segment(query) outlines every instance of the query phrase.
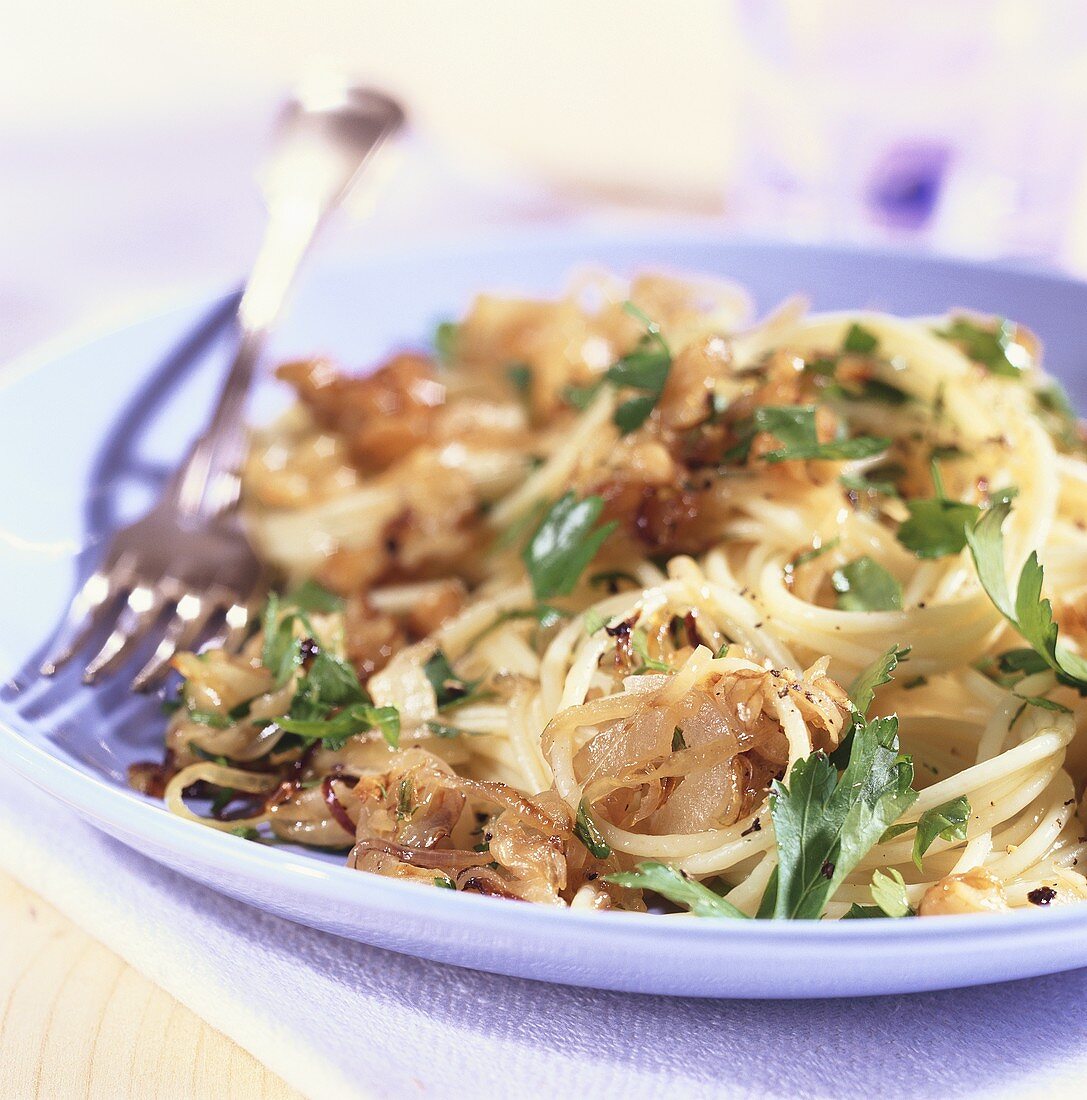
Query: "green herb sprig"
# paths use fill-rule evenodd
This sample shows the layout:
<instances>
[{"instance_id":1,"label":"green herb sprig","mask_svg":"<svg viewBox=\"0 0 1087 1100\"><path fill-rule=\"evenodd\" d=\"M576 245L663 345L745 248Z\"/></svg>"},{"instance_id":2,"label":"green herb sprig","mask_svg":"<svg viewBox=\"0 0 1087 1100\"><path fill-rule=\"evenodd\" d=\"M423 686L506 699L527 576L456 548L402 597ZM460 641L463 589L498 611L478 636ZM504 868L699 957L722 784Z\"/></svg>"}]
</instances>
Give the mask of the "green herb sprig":
<instances>
[{"instance_id":1,"label":"green herb sprig","mask_svg":"<svg viewBox=\"0 0 1087 1100\"><path fill-rule=\"evenodd\" d=\"M634 349L616 361L599 380L585 385L570 385L563 390L563 399L574 408L583 410L589 406L606 382L618 388L639 391L637 395L620 403L613 414L613 421L623 435L628 434L641 426L649 416L663 393L672 365L671 351L657 324L632 302L628 301L623 304L623 309L641 322L646 329Z\"/></svg>"},{"instance_id":2,"label":"green herb sprig","mask_svg":"<svg viewBox=\"0 0 1087 1100\"><path fill-rule=\"evenodd\" d=\"M592 817L586 804L584 798L579 804L574 827L574 833L596 859L606 859L611 856L612 851Z\"/></svg>"},{"instance_id":3,"label":"green herb sprig","mask_svg":"<svg viewBox=\"0 0 1087 1100\"><path fill-rule=\"evenodd\" d=\"M977 505L947 499L937 461L932 461L931 472L935 494L934 498L906 500L905 504L910 516L899 527L896 537L900 544L922 559L935 559L961 552L966 544L966 528L977 520L981 510Z\"/></svg>"},{"instance_id":4,"label":"green herb sprig","mask_svg":"<svg viewBox=\"0 0 1087 1100\"><path fill-rule=\"evenodd\" d=\"M778 866L759 911L781 919L819 918L841 883L893 823L911 806L918 796L912 788L913 772L912 759L899 753L897 717L861 720L855 726L849 761L841 775L824 754L818 752L793 764L786 783L774 781L770 801L778 851Z\"/></svg>"},{"instance_id":5,"label":"green herb sprig","mask_svg":"<svg viewBox=\"0 0 1087 1100\"><path fill-rule=\"evenodd\" d=\"M969 800L962 796L925 811L916 822L897 824L888 829L882 839L887 840L916 828L912 857L916 866L921 870L923 857L937 838L949 841L966 839L971 807Z\"/></svg>"},{"instance_id":6,"label":"green herb sprig","mask_svg":"<svg viewBox=\"0 0 1087 1100\"><path fill-rule=\"evenodd\" d=\"M614 521L597 526L605 503L599 495L580 499L571 491L566 493L547 510L521 555L529 575L535 597L540 600L570 593L576 585L581 574L617 525Z\"/></svg>"},{"instance_id":7,"label":"green herb sprig","mask_svg":"<svg viewBox=\"0 0 1087 1100\"><path fill-rule=\"evenodd\" d=\"M1018 379L1030 360L1026 351L1015 339L1015 324L1000 318L993 327L987 328L965 317L958 317L953 320L946 329L936 330L936 335L959 345L968 357L984 366L992 375Z\"/></svg>"},{"instance_id":8,"label":"green herb sprig","mask_svg":"<svg viewBox=\"0 0 1087 1100\"><path fill-rule=\"evenodd\" d=\"M604 876L604 881L633 889L649 890L686 909L696 916L710 918L749 919L747 915L730 902L701 883L690 878L680 871L668 865L654 861L647 861L639 864L636 870L631 872L618 872Z\"/></svg>"},{"instance_id":9,"label":"green herb sprig","mask_svg":"<svg viewBox=\"0 0 1087 1100\"><path fill-rule=\"evenodd\" d=\"M877 870L873 874L870 892L875 904L871 906L864 906L854 903L843 919L870 918L902 918L916 915L908 900L904 879L898 870L891 868L889 875Z\"/></svg>"},{"instance_id":10,"label":"green herb sprig","mask_svg":"<svg viewBox=\"0 0 1087 1100\"><path fill-rule=\"evenodd\" d=\"M617 361L606 373L605 378L615 386L640 391L639 395L625 400L616 409L612 420L624 435L636 430L648 418L664 390L672 364L671 352L657 325L631 302L625 302L624 309L643 323L646 330L635 349Z\"/></svg>"},{"instance_id":11,"label":"green herb sprig","mask_svg":"<svg viewBox=\"0 0 1087 1100\"><path fill-rule=\"evenodd\" d=\"M1010 592L1005 571L1002 525L1011 508L1010 501L1004 500L987 510L972 528L967 529L966 537L980 583L994 605L1030 646L1063 681L1079 689L1087 689L1087 660L1058 643L1058 628L1053 616L1051 602L1041 596L1044 574L1036 551L1030 554L1019 575L1014 601Z\"/></svg>"},{"instance_id":12,"label":"green herb sprig","mask_svg":"<svg viewBox=\"0 0 1087 1100\"><path fill-rule=\"evenodd\" d=\"M760 456L767 464L796 460L844 460L865 458L885 451L890 445L890 439L861 436L820 442L817 434L815 405L798 406L763 406L755 410L749 419L736 427L740 440L725 456L726 462L746 461L756 434L766 433L778 440L781 446Z\"/></svg>"},{"instance_id":13,"label":"green herb sprig","mask_svg":"<svg viewBox=\"0 0 1087 1100\"><path fill-rule=\"evenodd\" d=\"M443 650L439 647L425 663L423 670L428 681L434 689L438 710L445 710L464 703L478 694L482 679L469 680L460 676L455 672Z\"/></svg>"},{"instance_id":14,"label":"green herb sprig","mask_svg":"<svg viewBox=\"0 0 1087 1100\"><path fill-rule=\"evenodd\" d=\"M837 596L837 605L840 610L853 612L901 610L903 595L901 585L898 580L870 556L865 555L845 564L832 573L831 582Z\"/></svg>"}]
</instances>

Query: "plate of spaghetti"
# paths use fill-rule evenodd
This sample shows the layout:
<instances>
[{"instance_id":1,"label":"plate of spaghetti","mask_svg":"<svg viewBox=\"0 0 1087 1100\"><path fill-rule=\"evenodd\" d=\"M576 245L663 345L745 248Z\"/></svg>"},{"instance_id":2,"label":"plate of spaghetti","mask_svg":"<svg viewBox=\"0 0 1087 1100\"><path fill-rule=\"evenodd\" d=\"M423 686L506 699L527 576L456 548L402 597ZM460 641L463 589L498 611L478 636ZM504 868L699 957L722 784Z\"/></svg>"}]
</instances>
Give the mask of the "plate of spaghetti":
<instances>
[{"instance_id":1,"label":"plate of spaghetti","mask_svg":"<svg viewBox=\"0 0 1087 1100\"><path fill-rule=\"evenodd\" d=\"M1022 977L1087 964L1087 815L1087 449L1071 396L1087 349L1077 324L1087 288L1059 277L888 254L694 238L577 234L387 255L316 275L285 328L258 398L243 476L245 525L273 583L243 630L208 625L201 644L172 658L173 678L157 700L79 686L76 674L46 685L29 672L70 589L111 527L146 505L212 394L229 298L151 318L9 377L2 447L9 467L26 469L5 505L6 554L28 580L9 600L0 752L11 766L145 854L247 902L339 934L457 964L548 980L670 994L789 997L899 992ZM61 454L35 428L47 408L71 441Z\"/></svg>"}]
</instances>

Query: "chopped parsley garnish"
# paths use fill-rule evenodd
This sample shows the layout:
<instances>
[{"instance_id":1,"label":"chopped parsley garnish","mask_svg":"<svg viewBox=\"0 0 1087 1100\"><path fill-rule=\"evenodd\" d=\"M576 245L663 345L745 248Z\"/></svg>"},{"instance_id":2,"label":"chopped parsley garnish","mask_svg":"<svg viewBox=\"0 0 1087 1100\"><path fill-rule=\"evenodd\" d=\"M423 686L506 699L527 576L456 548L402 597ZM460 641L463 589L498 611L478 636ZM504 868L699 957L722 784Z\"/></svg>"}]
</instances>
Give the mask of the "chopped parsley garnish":
<instances>
[{"instance_id":1,"label":"chopped parsley garnish","mask_svg":"<svg viewBox=\"0 0 1087 1100\"><path fill-rule=\"evenodd\" d=\"M482 680L466 680L456 674L443 650L438 648L422 668L425 675L434 690L439 711L464 702L477 692Z\"/></svg>"},{"instance_id":2,"label":"chopped parsley garnish","mask_svg":"<svg viewBox=\"0 0 1087 1100\"><path fill-rule=\"evenodd\" d=\"M675 726L673 733L672 744L671 748L673 752L685 750L687 747L681 727Z\"/></svg>"},{"instance_id":3,"label":"chopped parsley garnish","mask_svg":"<svg viewBox=\"0 0 1087 1100\"><path fill-rule=\"evenodd\" d=\"M825 393L851 401L876 402L893 406L903 405L913 400L912 396L889 383L876 379L870 379L857 383L838 383L826 389Z\"/></svg>"},{"instance_id":4,"label":"chopped parsley garnish","mask_svg":"<svg viewBox=\"0 0 1087 1100\"><path fill-rule=\"evenodd\" d=\"M606 859L612 854L612 850L603 837L589 812L583 799L579 804L574 827L574 833L596 859Z\"/></svg>"},{"instance_id":5,"label":"chopped parsley garnish","mask_svg":"<svg viewBox=\"0 0 1087 1100\"><path fill-rule=\"evenodd\" d=\"M972 664L974 668L988 678L1002 687L1009 688L1028 675L1049 670L1048 662L1031 648L1015 648L997 655L985 656L978 659Z\"/></svg>"},{"instance_id":6,"label":"chopped parsley garnish","mask_svg":"<svg viewBox=\"0 0 1087 1100\"><path fill-rule=\"evenodd\" d=\"M445 739L452 739L461 736L472 736L473 732L460 727L457 727L433 720L428 720L425 724L427 728L434 736Z\"/></svg>"},{"instance_id":7,"label":"chopped parsley garnish","mask_svg":"<svg viewBox=\"0 0 1087 1100\"><path fill-rule=\"evenodd\" d=\"M930 461L958 460L968 457L969 453L957 444L952 443L934 445L930 451Z\"/></svg>"},{"instance_id":8,"label":"chopped parsley garnish","mask_svg":"<svg viewBox=\"0 0 1087 1100\"><path fill-rule=\"evenodd\" d=\"M1066 391L1060 383L1054 380L1035 390L1034 396L1040 420L1057 443L1066 450L1083 450L1083 440L1080 434L1080 421Z\"/></svg>"},{"instance_id":9,"label":"chopped parsley garnish","mask_svg":"<svg viewBox=\"0 0 1087 1100\"><path fill-rule=\"evenodd\" d=\"M842 355L855 354L871 356L875 354L879 345L878 337L860 325L853 324L844 337L841 354L827 356L820 356L805 362L803 372L828 380L821 391L828 397L854 401L873 402L895 406L903 405L914 400L911 395L889 382L873 378L859 378L837 379L836 375Z\"/></svg>"},{"instance_id":10,"label":"chopped parsley garnish","mask_svg":"<svg viewBox=\"0 0 1087 1100\"><path fill-rule=\"evenodd\" d=\"M840 537L835 537L827 541L795 555L786 565L787 570L792 571L818 558L837 547L840 543Z\"/></svg>"},{"instance_id":11,"label":"chopped parsley garnish","mask_svg":"<svg viewBox=\"0 0 1087 1100\"><path fill-rule=\"evenodd\" d=\"M913 850L913 862L921 870L923 857L936 839L941 838L948 841L965 840L971 811L970 803L966 797L961 796L924 812L916 822L895 825L888 829L883 838L889 839L916 828Z\"/></svg>"},{"instance_id":12,"label":"chopped parsley garnish","mask_svg":"<svg viewBox=\"0 0 1087 1100\"><path fill-rule=\"evenodd\" d=\"M435 876L434 883L436 887L453 890L456 890L456 886L448 875L440 874Z\"/></svg>"},{"instance_id":13,"label":"chopped parsley garnish","mask_svg":"<svg viewBox=\"0 0 1087 1100\"><path fill-rule=\"evenodd\" d=\"M859 673L849 688L848 695L854 712L853 721L839 744L828 758L836 768L844 769L848 764L852 749L854 733L857 725L863 722L874 700L877 689L893 680L892 674L900 662L907 660L912 647L895 645Z\"/></svg>"},{"instance_id":14,"label":"chopped parsley garnish","mask_svg":"<svg viewBox=\"0 0 1087 1100\"><path fill-rule=\"evenodd\" d=\"M890 445L890 439L860 436L852 438L847 437L825 442L818 441L816 422L816 405L800 406L764 406L757 409L749 420L738 427L740 442L725 455L726 461L745 461L755 436L762 431L773 436L782 444L779 448L765 453L760 458L769 463L796 460L841 460L865 458L885 451Z\"/></svg>"},{"instance_id":15,"label":"chopped parsley garnish","mask_svg":"<svg viewBox=\"0 0 1087 1100\"><path fill-rule=\"evenodd\" d=\"M321 648L310 663L305 673L299 680L287 715L275 719L275 724L288 733L309 740L322 740L326 748L339 750L351 736L373 729L378 730L393 749L399 746L400 721L398 710L393 706L376 707L361 685L355 670L346 662Z\"/></svg>"},{"instance_id":16,"label":"chopped parsley garnish","mask_svg":"<svg viewBox=\"0 0 1087 1100\"><path fill-rule=\"evenodd\" d=\"M659 395L651 394L631 398L621 404L615 411L613 420L624 436L641 426L651 413Z\"/></svg>"},{"instance_id":17,"label":"chopped parsley garnish","mask_svg":"<svg viewBox=\"0 0 1087 1100\"><path fill-rule=\"evenodd\" d=\"M284 603L291 605L300 611L326 614L341 611L344 606L344 599L326 588L313 579L310 579L284 597Z\"/></svg>"},{"instance_id":18,"label":"chopped parsley garnish","mask_svg":"<svg viewBox=\"0 0 1087 1100\"><path fill-rule=\"evenodd\" d=\"M433 342L438 359L445 365L450 365L456 357L460 325L450 321L443 321L436 326Z\"/></svg>"},{"instance_id":19,"label":"chopped parsley garnish","mask_svg":"<svg viewBox=\"0 0 1087 1100\"><path fill-rule=\"evenodd\" d=\"M373 729L378 729L391 748L399 747L400 720L398 708L391 706L378 707L369 702L359 702L343 708L327 718L311 719L297 719L286 717L277 719L276 724L285 731L311 740L321 739L327 749L339 750L351 736Z\"/></svg>"},{"instance_id":20,"label":"chopped parsley garnish","mask_svg":"<svg viewBox=\"0 0 1087 1100\"><path fill-rule=\"evenodd\" d=\"M334 660L317 647L317 633L308 617L309 613L330 613L342 610L345 601L311 579L284 597L274 592L269 595L262 617L262 664L274 675L276 687L282 687L296 670L313 657L315 649L327 659ZM302 625L310 640L305 646L303 638L296 636L296 625ZM350 669L345 675L357 685L357 678Z\"/></svg>"},{"instance_id":21,"label":"chopped parsley garnish","mask_svg":"<svg viewBox=\"0 0 1087 1100\"><path fill-rule=\"evenodd\" d=\"M649 890L700 917L715 918L748 919L747 915L730 902L701 883L694 880L675 868L659 862L649 861L640 863L635 871L614 873L604 876L604 881L633 889Z\"/></svg>"},{"instance_id":22,"label":"chopped parsley garnish","mask_svg":"<svg viewBox=\"0 0 1087 1100\"><path fill-rule=\"evenodd\" d=\"M1047 670L1049 666L1045 658L1033 649L1027 648L1016 648L997 655L995 659L996 666L1002 674L1011 678L1001 686L1008 686L1012 682L1027 675L1031 675Z\"/></svg>"},{"instance_id":23,"label":"chopped parsley garnish","mask_svg":"<svg viewBox=\"0 0 1087 1100\"><path fill-rule=\"evenodd\" d=\"M584 614L583 620L585 632L590 636L594 635L605 627L607 620L600 613L593 609L591 609Z\"/></svg>"},{"instance_id":24,"label":"chopped parsley garnish","mask_svg":"<svg viewBox=\"0 0 1087 1100\"><path fill-rule=\"evenodd\" d=\"M1023 700L1024 704L1033 706L1056 713L1072 713L1068 707L1054 700L1041 696L1027 696L1014 692L1017 698Z\"/></svg>"},{"instance_id":25,"label":"chopped parsley garnish","mask_svg":"<svg viewBox=\"0 0 1087 1100\"><path fill-rule=\"evenodd\" d=\"M1002 525L1010 510L1010 503L1005 500L992 506L966 534L980 583L994 605L1052 670L1076 688L1087 688L1087 660L1058 643L1058 627L1053 618L1051 602L1041 596L1044 574L1036 552L1032 552L1024 565L1018 580L1014 602L1009 590L1005 569Z\"/></svg>"},{"instance_id":26,"label":"chopped parsley garnish","mask_svg":"<svg viewBox=\"0 0 1087 1100\"><path fill-rule=\"evenodd\" d=\"M641 660L641 666L635 670L635 674L643 674L649 672L672 672L671 667L667 662L651 657L648 651L648 636L645 630L640 627L632 631L630 635L630 644L634 652Z\"/></svg>"},{"instance_id":27,"label":"chopped parsley garnish","mask_svg":"<svg viewBox=\"0 0 1087 1100\"><path fill-rule=\"evenodd\" d=\"M856 721L848 764L840 777L834 765L821 751L794 763L786 783L773 782L770 802L778 849L778 868L767 889L759 914L792 919L807 918L818 919L842 882L890 826L912 805L918 794L912 789L913 769L911 757L900 755L896 716Z\"/></svg>"},{"instance_id":28,"label":"chopped parsley garnish","mask_svg":"<svg viewBox=\"0 0 1087 1100\"><path fill-rule=\"evenodd\" d=\"M567 385L562 392L562 398L565 403L580 411L586 410L600 391L602 382L598 381L584 385Z\"/></svg>"},{"instance_id":29,"label":"chopped parsley garnish","mask_svg":"<svg viewBox=\"0 0 1087 1100\"><path fill-rule=\"evenodd\" d=\"M991 374L1018 379L1030 360L1025 348L1015 340L1015 325L1005 320L999 320L994 327L987 328L963 316L953 320L946 330L935 330L937 335L960 346L968 357L986 367Z\"/></svg>"},{"instance_id":30,"label":"chopped parsley garnish","mask_svg":"<svg viewBox=\"0 0 1087 1100\"><path fill-rule=\"evenodd\" d=\"M819 356L813 359L805 361L803 369L805 373L831 379L835 374L838 363L838 357Z\"/></svg>"},{"instance_id":31,"label":"chopped parsley garnish","mask_svg":"<svg viewBox=\"0 0 1087 1100\"><path fill-rule=\"evenodd\" d=\"M623 435L628 434L641 426L651 413L664 390L672 364L671 352L657 325L631 302L625 302L624 309L643 323L646 330L634 350L621 358L606 372L605 379L618 387L641 391L639 396L627 399L617 407L612 419Z\"/></svg>"},{"instance_id":32,"label":"chopped parsley garnish","mask_svg":"<svg viewBox=\"0 0 1087 1100\"><path fill-rule=\"evenodd\" d=\"M865 555L842 566L834 571L831 578L832 585L837 595L837 609L852 612L902 610L902 589L898 580L872 558Z\"/></svg>"},{"instance_id":33,"label":"chopped parsley garnish","mask_svg":"<svg viewBox=\"0 0 1087 1100\"><path fill-rule=\"evenodd\" d=\"M506 377L517 392L522 396L528 395L531 389L533 374L531 366L525 363L510 364L506 369Z\"/></svg>"},{"instance_id":34,"label":"chopped parsley garnish","mask_svg":"<svg viewBox=\"0 0 1087 1100\"><path fill-rule=\"evenodd\" d=\"M877 337L859 324L853 323L847 332L843 340L842 348L843 352L858 354L872 354L878 348L879 342Z\"/></svg>"},{"instance_id":35,"label":"chopped parsley garnish","mask_svg":"<svg viewBox=\"0 0 1087 1100\"><path fill-rule=\"evenodd\" d=\"M849 697L855 709L862 717L866 716L871 706L878 688L892 681L894 672L899 664L907 659L912 649L908 646L901 647L896 644L858 675L849 688Z\"/></svg>"},{"instance_id":36,"label":"chopped parsley garnish","mask_svg":"<svg viewBox=\"0 0 1087 1100\"><path fill-rule=\"evenodd\" d=\"M346 662L325 650L320 650L315 656L299 686L292 704L292 716L297 717L312 717L329 708L369 701L354 669ZM302 708L308 709L310 713L302 714Z\"/></svg>"},{"instance_id":37,"label":"chopped parsley garnish","mask_svg":"<svg viewBox=\"0 0 1087 1100\"><path fill-rule=\"evenodd\" d=\"M908 901L903 876L895 869L891 869L889 875L877 870L873 874L870 890L874 902L883 915L890 918L900 918L916 915Z\"/></svg>"},{"instance_id":38,"label":"chopped parsley garnish","mask_svg":"<svg viewBox=\"0 0 1087 1100\"><path fill-rule=\"evenodd\" d=\"M906 472L899 464L888 463L862 474L842 474L838 480L845 488L855 492L873 493L893 497L899 497L897 482Z\"/></svg>"},{"instance_id":39,"label":"chopped parsley garnish","mask_svg":"<svg viewBox=\"0 0 1087 1100\"><path fill-rule=\"evenodd\" d=\"M188 710L186 716L189 721L215 729L227 729L234 723L228 716L200 710Z\"/></svg>"},{"instance_id":40,"label":"chopped parsley garnish","mask_svg":"<svg viewBox=\"0 0 1087 1100\"><path fill-rule=\"evenodd\" d=\"M573 492L566 492L546 513L521 555L528 571L536 599L544 599L572 592L585 568L617 525L613 522L596 526L605 505L601 497L592 495L580 501Z\"/></svg>"},{"instance_id":41,"label":"chopped parsley garnish","mask_svg":"<svg viewBox=\"0 0 1087 1100\"><path fill-rule=\"evenodd\" d=\"M210 807L211 816L218 819L229 804L238 797L238 793L234 788L224 787L218 789L211 802Z\"/></svg>"},{"instance_id":42,"label":"chopped parsley garnish","mask_svg":"<svg viewBox=\"0 0 1087 1100\"><path fill-rule=\"evenodd\" d=\"M403 820L411 817L415 810L414 804L415 792L413 779L409 776L402 779L398 787L396 816L398 820Z\"/></svg>"},{"instance_id":43,"label":"chopped parsley garnish","mask_svg":"<svg viewBox=\"0 0 1087 1100\"><path fill-rule=\"evenodd\" d=\"M876 905L862 905L854 902L848 911L843 915L842 919L855 919L884 918L888 915Z\"/></svg>"},{"instance_id":44,"label":"chopped parsley garnish","mask_svg":"<svg viewBox=\"0 0 1087 1100\"><path fill-rule=\"evenodd\" d=\"M563 402L581 411L591 404L605 383L610 383L616 387L640 391L638 395L621 402L613 414L613 421L623 435L628 434L641 426L649 416L663 392L672 364L671 352L657 325L639 308L628 300L622 308L642 322L646 330L633 350L618 360L596 381L583 385L567 385L562 392Z\"/></svg>"},{"instance_id":45,"label":"chopped parsley garnish","mask_svg":"<svg viewBox=\"0 0 1087 1100\"><path fill-rule=\"evenodd\" d=\"M963 796L926 811L921 816L918 823L913 852L913 861L920 870L924 855L937 837L949 841L958 841L966 839L971 807L967 798Z\"/></svg>"},{"instance_id":46,"label":"chopped parsley garnish","mask_svg":"<svg viewBox=\"0 0 1087 1100\"><path fill-rule=\"evenodd\" d=\"M263 641L262 664L274 675L276 687L280 687L285 684L302 661L301 640L295 636L294 627L296 620L305 616L300 613L289 613L281 616L281 598L274 592L268 596L262 622Z\"/></svg>"},{"instance_id":47,"label":"chopped parsley garnish","mask_svg":"<svg viewBox=\"0 0 1087 1100\"><path fill-rule=\"evenodd\" d=\"M934 559L961 552L966 544L966 528L977 520L981 510L977 505L947 499L937 463L933 461L932 470L935 498L907 500L905 503L910 515L900 526L896 536L901 545L923 559Z\"/></svg>"}]
</instances>

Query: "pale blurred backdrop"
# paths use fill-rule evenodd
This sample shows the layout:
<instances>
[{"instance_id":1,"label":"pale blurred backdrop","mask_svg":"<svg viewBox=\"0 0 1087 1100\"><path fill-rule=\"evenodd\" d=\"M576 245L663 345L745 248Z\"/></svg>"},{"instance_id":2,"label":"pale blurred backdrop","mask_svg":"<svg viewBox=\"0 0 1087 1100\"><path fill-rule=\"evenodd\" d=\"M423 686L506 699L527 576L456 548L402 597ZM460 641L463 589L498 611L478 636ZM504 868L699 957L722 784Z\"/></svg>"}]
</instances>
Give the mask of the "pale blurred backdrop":
<instances>
[{"instance_id":1,"label":"pale blurred backdrop","mask_svg":"<svg viewBox=\"0 0 1087 1100\"><path fill-rule=\"evenodd\" d=\"M744 233L855 241L1056 265L1087 275L1087 8L1077 0L916 0L909 4L875 4L861 0L566 0L175 0L0 0L0 360L73 326L108 325L199 288L229 285L244 271L261 231L261 211L250 182L276 102L293 83L348 76L381 84L404 98L415 123L398 176L372 221L344 227L329 247L342 253L439 236L471 236L516 224L693 220Z\"/></svg>"}]
</instances>

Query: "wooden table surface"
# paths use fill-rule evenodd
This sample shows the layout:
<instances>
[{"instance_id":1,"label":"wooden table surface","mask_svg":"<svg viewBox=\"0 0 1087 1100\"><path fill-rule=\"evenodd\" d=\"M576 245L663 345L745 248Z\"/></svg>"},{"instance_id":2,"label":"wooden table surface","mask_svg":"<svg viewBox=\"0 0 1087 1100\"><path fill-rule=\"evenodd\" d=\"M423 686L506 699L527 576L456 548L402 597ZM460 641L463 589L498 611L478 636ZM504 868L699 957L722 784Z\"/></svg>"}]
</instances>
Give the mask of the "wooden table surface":
<instances>
[{"instance_id":1,"label":"wooden table surface","mask_svg":"<svg viewBox=\"0 0 1087 1100\"><path fill-rule=\"evenodd\" d=\"M5 1100L29 1098L170 1098L299 1098L298 1094L257 1061L13 879L0 872L0 1096Z\"/></svg>"}]
</instances>

